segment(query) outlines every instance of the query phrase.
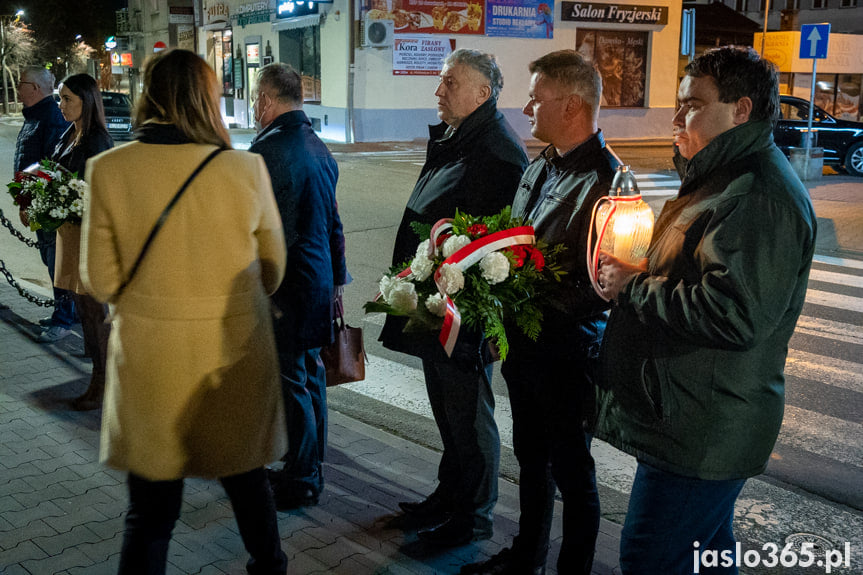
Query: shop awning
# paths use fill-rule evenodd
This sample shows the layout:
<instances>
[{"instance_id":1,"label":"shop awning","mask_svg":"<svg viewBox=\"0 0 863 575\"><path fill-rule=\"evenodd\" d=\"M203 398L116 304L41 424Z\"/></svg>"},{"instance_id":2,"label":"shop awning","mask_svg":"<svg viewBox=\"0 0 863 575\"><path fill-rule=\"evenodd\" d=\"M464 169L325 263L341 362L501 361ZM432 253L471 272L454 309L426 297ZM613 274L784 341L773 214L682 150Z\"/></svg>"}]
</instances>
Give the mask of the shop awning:
<instances>
[{"instance_id":1,"label":"shop awning","mask_svg":"<svg viewBox=\"0 0 863 575\"><path fill-rule=\"evenodd\" d=\"M311 14L309 15L299 16L274 22L272 26L273 31L293 29L315 26L320 23L320 14Z\"/></svg>"}]
</instances>

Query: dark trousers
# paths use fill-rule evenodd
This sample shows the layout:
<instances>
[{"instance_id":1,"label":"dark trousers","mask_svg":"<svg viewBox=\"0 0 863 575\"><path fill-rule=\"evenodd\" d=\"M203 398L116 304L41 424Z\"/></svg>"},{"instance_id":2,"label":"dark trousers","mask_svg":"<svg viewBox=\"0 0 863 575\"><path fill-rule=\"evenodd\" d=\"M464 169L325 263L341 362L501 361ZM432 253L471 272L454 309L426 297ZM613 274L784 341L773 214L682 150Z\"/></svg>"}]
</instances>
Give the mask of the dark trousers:
<instances>
[{"instance_id":1,"label":"dark trousers","mask_svg":"<svg viewBox=\"0 0 863 575\"><path fill-rule=\"evenodd\" d=\"M76 314L72 292L54 287L53 292L55 303L52 315L52 324L69 329L75 322ZM54 282L54 275L56 248L56 232L46 232L42 230L37 230L36 232L39 245L40 256L43 262L47 266L52 285Z\"/></svg>"},{"instance_id":2,"label":"dark trousers","mask_svg":"<svg viewBox=\"0 0 863 575\"><path fill-rule=\"evenodd\" d=\"M600 507L596 485L594 461L590 453L591 436L584 429L587 394L592 393L593 387L585 378L576 358L564 358L545 355L520 356L511 348L511 353L500 369L508 387L512 411L514 451L520 466L519 494L520 498L519 532L513 544L513 553L526 569L546 565L556 485L564 501L563 520L563 537L557 567L559 573L590 575L599 525Z\"/></svg>"},{"instance_id":3,"label":"dark trousers","mask_svg":"<svg viewBox=\"0 0 863 575\"><path fill-rule=\"evenodd\" d=\"M500 453L500 443L498 429L494 419L494 396L491 388L492 366L488 365L482 372L459 370L453 361L438 362L422 360L429 400L443 443L443 452L438 472L439 484L435 494L453 502L457 513L472 517L476 529L492 528L494 506L498 495L497 485Z\"/></svg>"},{"instance_id":4,"label":"dark trousers","mask_svg":"<svg viewBox=\"0 0 863 575\"><path fill-rule=\"evenodd\" d=\"M283 351L279 353L283 397L287 424L288 451L285 457L285 479L291 483L295 483L297 488L308 488L319 494L323 489L324 483L322 469L326 449L327 437L326 372L320 356L320 348L291 352Z\"/></svg>"},{"instance_id":5,"label":"dark trousers","mask_svg":"<svg viewBox=\"0 0 863 575\"><path fill-rule=\"evenodd\" d=\"M91 381L95 384L104 385L107 353L107 347L110 330L110 324L104 323L107 311L107 306L97 301L91 296L84 294L75 294L75 302L81 320L85 351L92 361L93 368Z\"/></svg>"},{"instance_id":6,"label":"dark trousers","mask_svg":"<svg viewBox=\"0 0 863 575\"><path fill-rule=\"evenodd\" d=\"M126 517L119 569L119 575L164 575L166 568L168 547L174 525L179 517L182 499L183 480L151 481L130 473L127 480L129 490L130 504ZM265 471L259 468L252 471L220 479L232 505L242 540L251 557L247 564L247 572L253 575L286 575L288 559L281 549L275 507Z\"/></svg>"},{"instance_id":7,"label":"dark trousers","mask_svg":"<svg viewBox=\"0 0 863 575\"><path fill-rule=\"evenodd\" d=\"M723 551L735 557L735 541L732 525L735 502L744 484L745 479L725 480L706 480L682 476L661 470L639 461L634 481L620 544L620 564L623 575L688 575L695 572L694 551L714 550L719 558ZM733 564L724 566L714 567L699 566L698 573L736 575L739 571Z\"/></svg>"}]
</instances>

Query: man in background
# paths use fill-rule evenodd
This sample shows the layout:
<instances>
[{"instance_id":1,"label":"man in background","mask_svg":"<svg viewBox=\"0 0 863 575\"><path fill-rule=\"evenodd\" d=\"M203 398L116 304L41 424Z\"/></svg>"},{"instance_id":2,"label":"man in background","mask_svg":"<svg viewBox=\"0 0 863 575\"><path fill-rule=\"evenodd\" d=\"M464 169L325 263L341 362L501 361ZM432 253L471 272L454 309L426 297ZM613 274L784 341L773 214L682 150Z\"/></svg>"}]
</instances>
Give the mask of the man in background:
<instances>
[{"instance_id":1,"label":"man in background","mask_svg":"<svg viewBox=\"0 0 863 575\"><path fill-rule=\"evenodd\" d=\"M489 357L482 353L483 335L463 327L451 358L447 356L435 334L403 333L404 319L388 316L380 338L386 348L421 357L431 408L443 442L443 452L439 468L437 489L423 501L399 503L409 522L430 528L419 532L420 539L439 546L456 546L492 536L493 510L496 502L500 445L498 430L494 418L494 399L491 387L492 368ZM510 204L527 162L522 142L495 106L503 84L502 74L493 56L476 50L458 49L445 60L436 92L440 123L430 127L427 158L407 204L395 241L392 264L400 265L412 259L421 240L411 229L412 222L432 225L440 219L453 217L457 209L475 216L494 215Z\"/></svg>"},{"instance_id":2,"label":"man in background","mask_svg":"<svg viewBox=\"0 0 863 575\"><path fill-rule=\"evenodd\" d=\"M302 109L303 100L301 78L291 66L279 62L262 67L258 75L258 88L254 103L254 118L260 129L249 150L262 155L267 166L284 227L287 249L287 274L272 300L276 313L274 325L279 356L289 444L283 469L270 474L277 506L283 510L316 504L324 485L322 469L327 439L327 411L325 369L320 356L321 347L333 341L333 307L340 304L343 286L349 281L345 261L345 241L336 201L337 165L329 151L312 129L310 121Z\"/></svg>"},{"instance_id":3,"label":"man in background","mask_svg":"<svg viewBox=\"0 0 863 575\"><path fill-rule=\"evenodd\" d=\"M17 90L19 99L23 105L24 122L17 138L14 160L14 171L19 172L34 164L51 157L57 144L68 125L53 98L54 76L48 69L33 66L24 69ZM69 291L53 287L54 308L52 315L39 321L44 328L36 340L42 343L51 343L61 340L72 333L71 328L76 321L76 316L72 295ZM52 231L36 230L41 259L46 266L53 286L56 246L56 232ZM29 225L25 212L21 210L22 224Z\"/></svg>"},{"instance_id":4,"label":"man in background","mask_svg":"<svg viewBox=\"0 0 863 575\"><path fill-rule=\"evenodd\" d=\"M688 64L678 91L679 108L673 119L681 184L678 196L665 203L657 222L645 266L631 266L603 253L598 278L605 296L615 302L605 334L602 358L609 390L603 394L598 435L639 460L621 539L620 565L623 575L680 575L693 573L693 550L730 558L732 564L711 572L735 574L734 504L747 478L764 472L782 424L784 403L784 368L790 339L803 306L815 243L816 219L807 191L773 140L773 127L779 114L778 70L750 48L723 47L706 52Z\"/></svg>"},{"instance_id":5,"label":"man in background","mask_svg":"<svg viewBox=\"0 0 863 575\"><path fill-rule=\"evenodd\" d=\"M519 463L519 532L511 546L484 562L463 567L462 574L540 575L545 574L556 487L560 490L564 504L562 544L557 564L558 574L590 575L600 516L594 461L590 453L589 425L593 422L595 388L593 374L609 305L594 292L587 273L586 254L592 207L609 190L618 161L606 144L597 124L602 92L602 80L596 68L571 49L547 54L528 65L531 76L528 101L522 112L529 117L533 137L550 144L526 169L513 204L513 215L533 224L537 237L549 245L562 244L566 247L558 260L564 275L560 283L549 286L541 299L543 315L541 336L534 342L515 327L511 330L509 355L500 368L508 389L513 421L513 448Z\"/></svg>"}]
</instances>

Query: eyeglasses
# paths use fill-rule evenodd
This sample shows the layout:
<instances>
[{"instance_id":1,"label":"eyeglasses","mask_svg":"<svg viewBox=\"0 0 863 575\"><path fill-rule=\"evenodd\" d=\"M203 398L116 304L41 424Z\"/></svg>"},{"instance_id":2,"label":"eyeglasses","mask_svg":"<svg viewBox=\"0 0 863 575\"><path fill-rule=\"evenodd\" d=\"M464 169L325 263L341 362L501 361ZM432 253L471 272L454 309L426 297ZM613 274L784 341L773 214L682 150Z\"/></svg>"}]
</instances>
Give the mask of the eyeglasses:
<instances>
[{"instance_id":1,"label":"eyeglasses","mask_svg":"<svg viewBox=\"0 0 863 575\"><path fill-rule=\"evenodd\" d=\"M561 100L568 99L572 94L564 96L551 98L539 100L534 96L530 96L526 106L535 107L540 104L555 101Z\"/></svg>"}]
</instances>

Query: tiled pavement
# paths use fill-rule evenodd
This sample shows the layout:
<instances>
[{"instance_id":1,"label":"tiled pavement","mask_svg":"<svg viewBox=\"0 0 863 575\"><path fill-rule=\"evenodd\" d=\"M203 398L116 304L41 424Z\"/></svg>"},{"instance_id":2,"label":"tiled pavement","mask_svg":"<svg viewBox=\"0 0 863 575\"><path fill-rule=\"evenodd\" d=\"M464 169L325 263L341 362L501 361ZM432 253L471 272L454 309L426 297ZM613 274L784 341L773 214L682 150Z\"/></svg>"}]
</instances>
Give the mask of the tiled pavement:
<instances>
[{"instance_id":1,"label":"tiled pavement","mask_svg":"<svg viewBox=\"0 0 863 575\"><path fill-rule=\"evenodd\" d=\"M79 413L69 409L69 400L85 390L89 365L81 356L82 344L77 333L54 345L35 344L36 321L45 311L21 299L5 283L0 289L0 321L0 575L101 574L116 573L126 498L124 475L98 464L99 412ZM318 506L278 515L283 548L288 555L290 574L456 574L461 565L491 555L510 542L517 528L517 487L501 479L493 539L452 550L433 550L418 542L414 531L398 527L397 501L418 499L432 490L439 454L331 411L328 460L325 466L327 485ZM226 497L217 481L187 480L182 513L170 547L168 573L213 575L223 573L245 573L246 556ZM615 574L620 527L603 519L593 574ZM553 566L559 546L561 506L558 502L552 534L555 539L549 564Z\"/></svg>"}]
</instances>

